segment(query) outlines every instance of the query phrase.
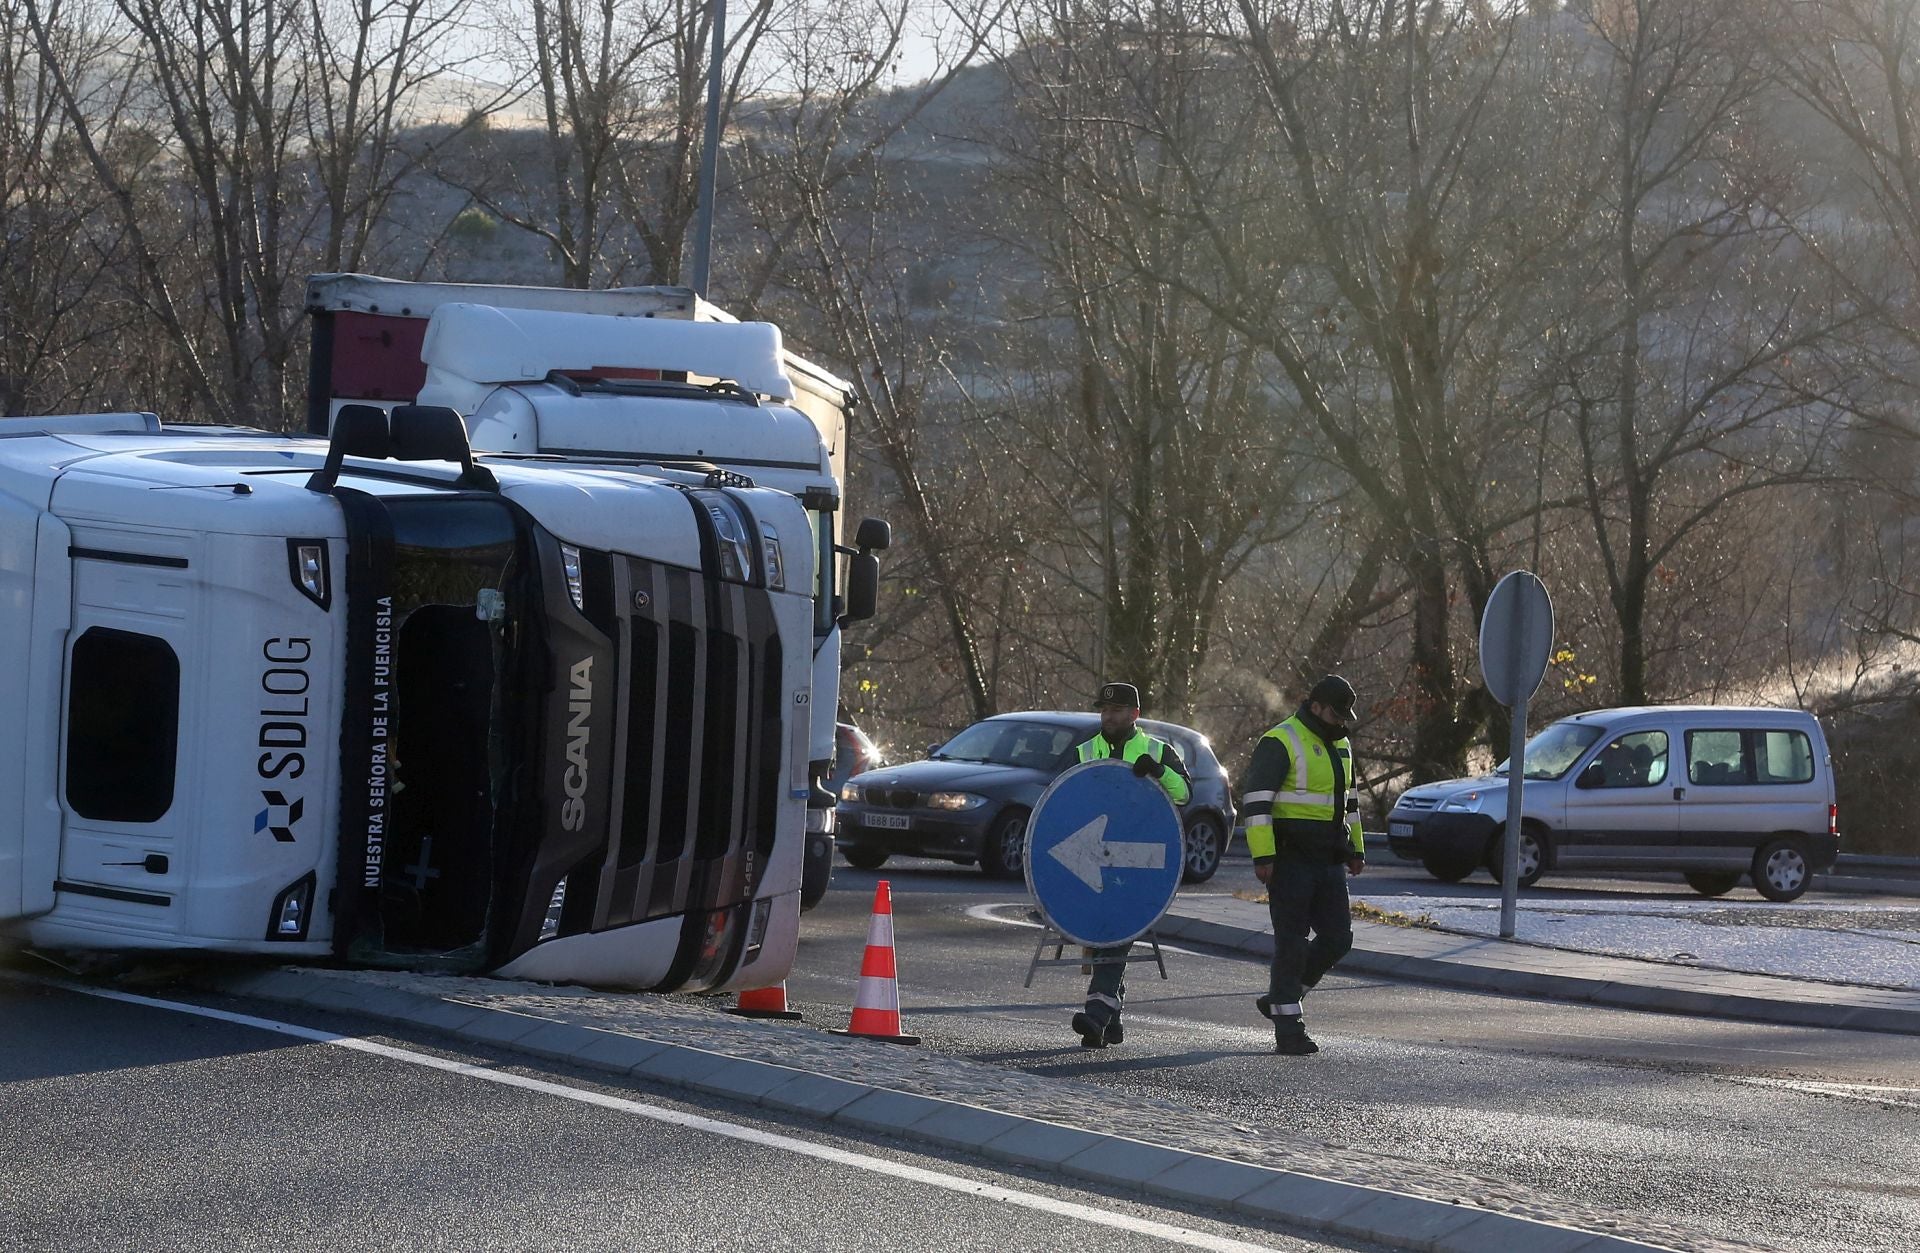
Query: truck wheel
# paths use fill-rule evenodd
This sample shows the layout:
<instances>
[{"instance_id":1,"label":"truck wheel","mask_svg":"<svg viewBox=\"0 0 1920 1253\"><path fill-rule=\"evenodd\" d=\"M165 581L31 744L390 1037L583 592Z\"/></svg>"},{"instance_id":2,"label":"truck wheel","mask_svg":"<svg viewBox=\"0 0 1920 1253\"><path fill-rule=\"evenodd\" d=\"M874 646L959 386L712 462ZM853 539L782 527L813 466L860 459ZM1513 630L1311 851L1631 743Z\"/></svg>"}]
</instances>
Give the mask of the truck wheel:
<instances>
[{"instance_id":1,"label":"truck wheel","mask_svg":"<svg viewBox=\"0 0 1920 1253\"><path fill-rule=\"evenodd\" d=\"M816 833L808 836L803 861L803 876L801 888L800 906L803 911L813 908L825 895L831 882L833 845L830 835Z\"/></svg>"},{"instance_id":2,"label":"truck wheel","mask_svg":"<svg viewBox=\"0 0 1920 1253\"><path fill-rule=\"evenodd\" d=\"M1224 848L1225 841L1219 820L1210 815L1200 814L1191 819L1185 827L1182 880L1187 883L1201 883L1211 878L1218 869Z\"/></svg>"},{"instance_id":3,"label":"truck wheel","mask_svg":"<svg viewBox=\"0 0 1920 1253\"><path fill-rule=\"evenodd\" d=\"M1784 903L1798 899L1811 885L1812 871L1804 849L1798 840L1791 838L1778 838L1761 847L1755 855L1751 872L1752 884L1762 896L1771 901Z\"/></svg>"},{"instance_id":4,"label":"truck wheel","mask_svg":"<svg viewBox=\"0 0 1920 1253\"><path fill-rule=\"evenodd\" d=\"M997 819L986 840L980 861L982 871L989 877L999 879L1018 879L1024 875L1028 814L1024 809L1012 809Z\"/></svg>"},{"instance_id":5,"label":"truck wheel","mask_svg":"<svg viewBox=\"0 0 1920 1253\"><path fill-rule=\"evenodd\" d=\"M1532 887L1544 872L1546 856L1545 838L1537 829L1523 826L1519 854L1519 869L1518 886L1525 888ZM1501 883L1504 869L1505 851L1504 837L1496 837L1491 843L1486 865L1495 883Z\"/></svg>"},{"instance_id":6,"label":"truck wheel","mask_svg":"<svg viewBox=\"0 0 1920 1253\"><path fill-rule=\"evenodd\" d=\"M1463 880L1477 868L1470 858L1440 853L1423 853L1422 863L1428 873L1441 882L1454 883Z\"/></svg>"},{"instance_id":7,"label":"truck wheel","mask_svg":"<svg viewBox=\"0 0 1920 1253\"><path fill-rule=\"evenodd\" d=\"M842 855L849 865L859 869L872 870L880 868L888 859L889 854L885 851L867 846L853 845L842 849Z\"/></svg>"},{"instance_id":8,"label":"truck wheel","mask_svg":"<svg viewBox=\"0 0 1920 1253\"><path fill-rule=\"evenodd\" d=\"M1694 871L1684 873L1685 880L1696 892L1707 897L1715 897L1722 896L1736 886L1740 877L1739 872Z\"/></svg>"}]
</instances>

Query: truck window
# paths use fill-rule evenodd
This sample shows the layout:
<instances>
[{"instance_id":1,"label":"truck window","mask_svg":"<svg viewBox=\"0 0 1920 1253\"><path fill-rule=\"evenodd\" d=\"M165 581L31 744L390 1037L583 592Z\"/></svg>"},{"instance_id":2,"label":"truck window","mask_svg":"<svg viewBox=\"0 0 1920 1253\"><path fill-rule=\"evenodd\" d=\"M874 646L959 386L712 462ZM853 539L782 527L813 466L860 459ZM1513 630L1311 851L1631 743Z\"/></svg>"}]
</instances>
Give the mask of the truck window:
<instances>
[{"instance_id":1,"label":"truck window","mask_svg":"<svg viewBox=\"0 0 1920 1253\"><path fill-rule=\"evenodd\" d=\"M91 627L74 642L69 676L66 802L79 815L90 820L133 823L156 822L169 811L174 793L179 717L180 666L171 645L157 637L103 627Z\"/></svg>"}]
</instances>

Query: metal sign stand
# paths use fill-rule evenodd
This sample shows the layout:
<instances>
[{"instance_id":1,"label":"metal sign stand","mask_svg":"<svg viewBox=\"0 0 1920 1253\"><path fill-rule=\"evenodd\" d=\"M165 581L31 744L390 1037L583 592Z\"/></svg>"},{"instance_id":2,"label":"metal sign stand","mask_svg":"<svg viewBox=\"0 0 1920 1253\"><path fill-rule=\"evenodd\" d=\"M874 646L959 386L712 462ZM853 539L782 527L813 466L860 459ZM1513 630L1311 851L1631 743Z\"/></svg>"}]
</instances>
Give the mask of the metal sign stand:
<instances>
[{"instance_id":1,"label":"metal sign stand","mask_svg":"<svg viewBox=\"0 0 1920 1253\"><path fill-rule=\"evenodd\" d=\"M1088 957L1064 958L1064 948L1072 941L1043 919L1041 923L1042 935L1037 945L1023 986L1030 988L1037 970L1041 967L1074 966L1082 969L1095 964L1124 964L1150 962L1155 963L1164 981L1168 976L1156 934L1151 929L1138 937L1131 943L1150 947L1150 953L1131 950L1123 958L1109 958L1094 962ZM1041 956L1050 944L1055 952L1051 958Z\"/></svg>"}]
</instances>

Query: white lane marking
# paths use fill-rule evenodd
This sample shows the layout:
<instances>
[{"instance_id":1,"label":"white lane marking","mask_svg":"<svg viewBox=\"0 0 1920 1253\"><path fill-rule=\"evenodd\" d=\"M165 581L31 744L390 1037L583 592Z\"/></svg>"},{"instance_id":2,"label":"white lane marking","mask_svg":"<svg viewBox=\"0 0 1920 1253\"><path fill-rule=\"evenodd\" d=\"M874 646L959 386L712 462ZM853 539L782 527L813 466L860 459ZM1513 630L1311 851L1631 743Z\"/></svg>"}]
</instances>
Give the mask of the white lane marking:
<instances>
[{"instance_id":1,"label":"white lane marking","mask_svg":"<svg viewBox=\"0 0 1920 1253\"><path fill-rule=\"evenodd\" d=\"M1751 1076L1723 1076L1731 1081L1748 1085L1775 1088L1866 1103L1920 1109L1920 1100L1898 1100L1896 1094L1920 1097L1920 1088L1865 1084L1796 1080Z\"/></svg>"},{"instance_id":2,"label":"white lane marking","mask_svg":"<svg viewBox=\"0 0 1920 1253\"><path fill-rule=\"evenodd\" d=\"M1040 930L1042 924L1024 916L1033 906L1018 902L1004 902L970 906L965 911L966 916L982 921ZM1163 954L1202 957L1207 955L1162 942L1159 947ZM1012 909L1023 911L1019 917L1002 917L994 911Z\"/></svg>"},{"instance_id":3,"label":"white lane marking","mask_svg":"<svg viewBox=\"0 0 1920 1253\"><path fill-rule=\"evenodd\" d=\"M1504 1030L1512 1034L1533 1035L1575 1042L1585 1039L1606 1039L1630 1043L1643 1047L1648 1043L1645 1036L1604 1033L1583 1029L1577 1032L1550 1031L1507 1026ZM1810 1050L1793 1050L1725 1044L1707 1044L1676 1040L1660 1041L1663 1046L1742 1052L1750 1052L1808 1057L1826 1057L1827 1053Z\"/></svg>"},{"instance_id":4,"label":"white lane marking","mask_svg":"<svg viewBox=\"0 0 1920 1253\"><path fill-rule=\"evenodd\" d=\"M1274 1247L1227 1238L1038 1194L1003 1187L594 1091L499 1071L356 1038L237 1013L53 980L34 980L29 977L19 981L40 982L79 994L197 1016L355 1051L646 1118L658 1122L796 1154L1079 1221L1160 1239L1174 1244L1226 1253L1249 1253Z\"/></svg>"}]
</instances>

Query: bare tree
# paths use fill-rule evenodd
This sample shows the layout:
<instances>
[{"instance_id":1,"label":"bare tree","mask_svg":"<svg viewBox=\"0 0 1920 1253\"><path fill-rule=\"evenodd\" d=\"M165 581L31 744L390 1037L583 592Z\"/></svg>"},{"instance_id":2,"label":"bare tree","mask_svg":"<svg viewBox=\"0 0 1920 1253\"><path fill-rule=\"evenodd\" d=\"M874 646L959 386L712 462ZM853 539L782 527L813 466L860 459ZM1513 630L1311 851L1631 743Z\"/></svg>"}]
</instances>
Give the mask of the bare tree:
<instances>
[{"instance_id":1,"label":"bare tree","mask_svg":"<svg viewBox=\"0 0 1920 1253\"><path fill-rule=\"evenodd\" d=\"M1089 668L1140 683L1154 707L1188 717L1221 615L1221 592L1256 552L1299 528L1311 497L1294 441L1273 436L1292 425L1266 383L1262 353L1188 290L1151 276L1179 272L1189 285L1203 282L1216 261L1195 219L1194 184L1223 201L1257 196L1257 178L1235 142L1245 116L1210 39L1163 5L1152 11L1050 15L1043 32L1004 60L1017 120L993 138L1014 212L999 230L1003 247L1030 263L1033 290L1015 309L1026 364L1041 382L1042 400L1020 411L1021 438L1006 460L1061 496L1050 523L1061 536L1063 578L1083 583L1102 613L1096 634L1085 643Z\"/></svg>"},{"instance_id":2,"label":"bare tree","mask_svg":"<svg viewBox=\"0 0 1920 1253\"><path fill-rule=\"evenodd\" d=\"M436 172L501 220L546 242L558 264L562 286L627 281L678 282L685 238L697 207L697 179L712 8L695 0L647 0L639 4L599 0L529 0L500 10L504 60L524 66L544 144L535 161L514 160L486 149L461 152L461 161L436 160ZM774 1L758 0L734 18L726 46L731 67L723 96L722 127L729 125Z\"/></svg>"},{"instance_id":3,"label":"bare tree","mask_svg":"<svg viewBox=\"0 0 1920 1253\"><path fill-rule=\"evenodd\" d=\"M303 98L302 134L326 209L315 265L332 272L366 269L377 230L388 223L390 206L402 182L421 167L420 149L402 142L409 127L436 121L433 110L459 107L451 89L459 79L457 72L475 57L457 52L458 42L478 8L471 0L306 0L313 85ZM464 103L461 120L440 142L446 142L505 104L512 88L500 86ZM445 94L436 102L425 99L429 91Z\"/></svg>"},{"instance_id":4,"label":"bare tree","mask_svg":"<svg viewBox=\"0 0 1920 1253\"><path fill-rule=\"evenodd\" d=\"M24 9L0 9L0 416L72 409L92 401L112 362L106 342L124 329L124 314L111 313L112 276L120 259L120 236L97 183L74 174L80 156L69 118L55 84L51 60L40 55ZM82 110L99 125L127 111L128 83L110 72L113 45L106 32L86 21L61 21L49 33L60 62L91 85ZM121 153L122 163L139 155Z\"/></svg>"},{"instance_id":5,"label":"bare tree","mask_svg":"<svg viewBox=\"0 0 1920 1253\"><path fill-rule=\"evenodd\" d=\"M1776 180L1764 166L1750 119L1771 78L1746 0L1633 0L1596 11L1588 26L1607 61L1599 79L1606 127L1592 165L1608 172L1610 194L1592 217L1597 274L1578 294L1581 317L1567 319L1575 354L1567 364L1568 411L1579 451L1581 489L1618 628L1618 700L1639 705L1657 694L1649 668L1648 603L1668 581L1675 554L1724 507L1747 494L1817 479L1824 471L1844 401L1820 352L1839 322L1819 290L1809 290L1803 268L1775 255L1785 233L1767 223L1757 197Z\"/></svg>"}]
</instances>

